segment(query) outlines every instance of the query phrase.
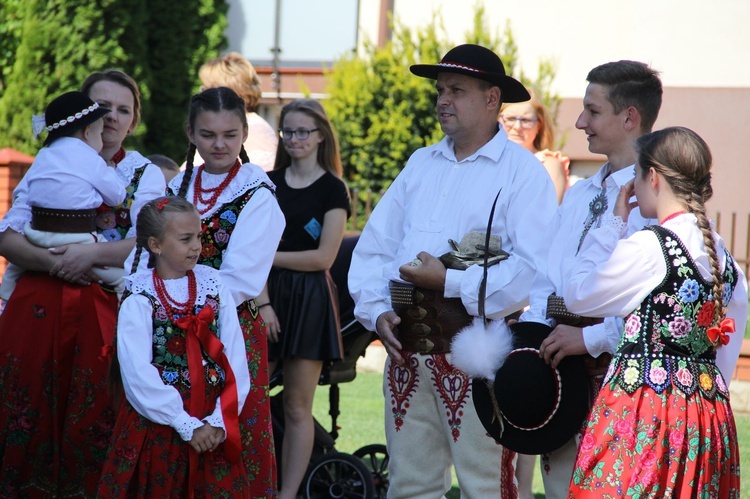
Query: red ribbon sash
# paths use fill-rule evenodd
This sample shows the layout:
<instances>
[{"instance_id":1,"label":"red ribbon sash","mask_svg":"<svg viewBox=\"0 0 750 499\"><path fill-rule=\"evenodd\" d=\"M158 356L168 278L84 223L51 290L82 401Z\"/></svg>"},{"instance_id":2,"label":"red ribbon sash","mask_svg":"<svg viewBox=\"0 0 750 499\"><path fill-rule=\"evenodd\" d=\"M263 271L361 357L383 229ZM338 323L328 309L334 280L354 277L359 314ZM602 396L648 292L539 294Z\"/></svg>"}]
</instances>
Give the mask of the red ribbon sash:
<instances>
[{"instance_id":1,"label":"red ribbon sash","mask_svg":"<svg viewBox=\"0 0 750 499\"><path fill-rule=\"evenodd\" d=\"M177 326L187 331L187 349L188 365L191 384L190 414L201 419L205 413L204 401L205 381L202 360L201 348L224 369L226 376L225 384L221 394L221 410L227 435L225 443L225 451L228 461L233 462L239 459L241 450L239 427L238 395L235 376L224 351L224 345L216 336L211 333L209 326L215 319L214 310L209 306L204 306L198 314L183 317L175 321Z\"/></svg>"}]
</instances>

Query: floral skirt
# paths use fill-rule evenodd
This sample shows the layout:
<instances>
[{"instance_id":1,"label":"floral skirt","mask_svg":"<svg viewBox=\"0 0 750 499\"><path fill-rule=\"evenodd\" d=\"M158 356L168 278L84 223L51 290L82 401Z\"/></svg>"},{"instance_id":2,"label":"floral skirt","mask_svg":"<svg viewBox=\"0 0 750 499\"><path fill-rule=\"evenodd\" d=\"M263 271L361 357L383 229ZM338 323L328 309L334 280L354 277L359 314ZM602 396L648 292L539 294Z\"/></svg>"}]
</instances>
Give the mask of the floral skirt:
<instances>
[{"instance_id":1,"label":"floral skirt","mask_svg":"<svg viewBox=\"0 0 750 499\"><path fill-rule=\"evenodd\" d=\"M277 474L270 407L266 328L253 300L244 303L238 307L238 314L245 344L251 383L251 387L239 419L243 461L251 486L251 498L272 498L277 496Z\"/></svg>"},{"instance_id":2,"label":"floral skirt","mask_svg":"<svg viewBox=\"0 0 750 499\"><path fill-rule=\"evenodd\" d=\"M117 300L115 294L106 292L96 284L89 286L76 286L43 274L27 274L21 278L0 319L0 453L0 489L2 497L94 497L115 419L106 383L116 316Z\"/></svg>"},{"instance_id":3,"label":"floral skirt","mask_svg":"<svg viewBox=\"0 0 750 499\"><path fill-rule=\"evenodd\" d=\"M220 444L214 451L197 454L179 435L172 427L155 423L143 417L126 401L122 405L118 415L113 437L102 473L98 494L102 498L227 498L250 498L249 484L242 460L232 463L225 458L224 444ZM204 402L207 414L213 412L218 397L223 387L223 383L216 386L206 385ZM173 386L182 394L185 409L189 406L191 391L180 382ZM195 469L191 474L191 459Z\"/></svg>"},{"instance_id":4,"label":"floral skirt","mask_svg":"<svg viewBox=\"0 0 750 499\"><path fill-rule=\"evenodd\" d=\"M630 395L618 385L604 385L590 416L579 450L569 492L569 498L670 497L695 497L740 498L740 470L736 428L729 401L718 393L713 400L704 397L699 390L689 396L671 384L660 394L646 385Z\"/></svg>"}]
</instances>

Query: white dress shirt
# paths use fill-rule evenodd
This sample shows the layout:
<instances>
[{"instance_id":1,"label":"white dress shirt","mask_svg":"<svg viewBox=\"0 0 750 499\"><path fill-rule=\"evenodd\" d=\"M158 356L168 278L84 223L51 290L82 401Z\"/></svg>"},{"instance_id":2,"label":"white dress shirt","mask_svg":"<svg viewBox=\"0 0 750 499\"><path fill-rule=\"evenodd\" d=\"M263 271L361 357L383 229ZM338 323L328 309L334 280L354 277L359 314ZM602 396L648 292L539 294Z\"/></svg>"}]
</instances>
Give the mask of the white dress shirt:
<instances>
[{"instance_id":1,"label":"white dress shirt","mask_svg":"<svg viewBox=\"0 0 750 499\"><path fill-rule=\"evenodd\" d=\"M103 202L110 206L116 206L122 203L126 194L127 179L118 173L114 168L110 168L97 152L82 140L72 137L62 137L40 150L25 177L28 188L28 205L53 209L80 210L98 208Z\"/></svg>"},{"instance_id":2,"label":"white dress shirt","mask_svg":"<svg viewBox=\"0 0 750 499\"><path fill-rule=\"evenodd\" d=\"M634 166L630 166L610 174L610 165L606 164L592 176L576 183L566 192L562 203L558 208L553 221L548 228L549 232L545 238L547 255L539 267L530 292L530 307L519 320L545 323L553 327L557 324L554 320L546 318L548 296L553 293L561 296L563 285L576 264L576 256L590 211L589 204L604 190L607 200L607 210L601 215L612 212L621 187L634 178ZM623 322L618 318L607 318L603 323L583 328L583 336L586 347L590 355L597 357L603 352L613 353L619 341ZM656 221L644 219L637 208L631 214L628 221L628 234L633 233ZM601 224L601 217L594 222L588 234Z\"/></svg>"},{"instance_id":3,"label":"white dress shirt","mask_svg":"<svg viewBox=\"0 0 750 499\"><path fill-rule=\"evenodd\" d=\"M171 426L177 430L183 440L189 441L192 437L193 430L203 426L203 421L191 416L184 410L183 401L180 394L174 387L164 384L157 368L152 364L153 352L153 303L143 294L131 294L122 303L119 311L117 335L117 352L126 397L137 412L152 422ZM250 388L250 381L243 338L234 301L230 293L220 281L218 272L210 267L197 265L194 270L198 287L196 305L204 305L207 296L219 296L218 337L224 345L224 352L235 376L238 395L238 416L241 411ZM126 277L129 287L133 293L145 292L153 297L158 297L152 283L152 269ZM186 302L188 298L188 278L164 280L169 295L177 301ZM204 419L210 426L225 428L219 399L213 413Z\"/></svg>"},{"instance_id":4,"label":"white dress shirt","mask_svg":"<svg viewBox=\"0 0 750 499\"><path fill-rule=\"evenodd\" d=\"M470 230L485 233L494 198L501 189L492 226L492 234L501 237L502 248L512 256L489 269L485 307L487 317L501 318L527 305L529 289L539 259L547 245L542 237L556 207L556 197L552 183L545 169L533 155L522 147L508 140L506 133L501 127L495 136L475 153L461 161L457 161L451 139L446 137L438 143L416 151L375 208L362 233L353 255L349 277L349 289L356 303L355 316L367 329L374 330L378 315L391 309L388 281L399 279L398 267L412 261L420 251L425 251L436 257L451 250L448 239L459 241ZM444 297L460 297L469 314L478 316L478 295L483 269L478 265L463 271L447 270Z\"/></svg>"},{"instance_id":5,"label":"white dress shirt","mask_svg":"<svg viewBox=\"0 0 750 499\"><path fill-rule=\"evenodd\" d=\"M567 306L571 312L589 317L626 316L635 310L641 303L665 278L667 269L662 247L654 233L650 231L640 231L625 239L616 222L622 222L618 217L609 217L608 222L589 234L577 258L572 273L563 286L563 295ZM728 386L741 349L747 318L748 299L747 294L747 281L741 269L735 265L738 275L738 280L731 299L727 306L727 316L735 320L736 332L729 335L730 343L717 349L716 363ZM710 265L703 241L703 237L694 214L683 214L665 222L663 226L676 234L688 250L704 279L713 280ZM723 270L726 264L725 245L721 237L714 232L720 266Z\"/></svg>"},{"instance_id":6,"label":"white dress shirt","mask_svg":"<svg viewBox=\"0 0 750 499\"><path fill-rule=\"evenodd\" d=\"M128 232L126 238L135 237L135 229L137 216L142 206L152 199L164 195L166 186L163 174L157 167L139 153L135 151L127 151L125 156L114 169L108 167L109 170L116 171L119 177L124 178L126 187L132 181L137 171L143 169L137 189L134 193L129 213L132 225ZM0 223L0 232L3 232L9 228L20 234L24 234L24 225L31 221L31 212L29 199L29 184L28 184L30 169L13 192L13 204ZM67 197L67 191L63 186L55 193L55 197Z\"/></svg>"}]
</instances>

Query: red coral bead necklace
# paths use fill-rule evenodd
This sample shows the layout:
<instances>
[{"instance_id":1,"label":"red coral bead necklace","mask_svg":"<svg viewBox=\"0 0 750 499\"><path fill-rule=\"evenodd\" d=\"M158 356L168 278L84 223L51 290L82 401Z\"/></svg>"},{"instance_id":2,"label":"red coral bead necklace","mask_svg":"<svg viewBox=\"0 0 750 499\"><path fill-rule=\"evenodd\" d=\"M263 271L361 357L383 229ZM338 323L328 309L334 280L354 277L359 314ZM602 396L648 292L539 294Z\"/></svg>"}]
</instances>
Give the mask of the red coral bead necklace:
<instances>
[{"instance_id":1,"label":"red coral bead necklace","mask_svg":"<svg viewBox=\"0 0 750 499\"><path fill-rule=\"evenodd\" d=\"M213 188L203 188L202 183L202 173L206 165L202 165L198 168L194 185L193 203L201 215L203 215L212 209L215 205L220 195L229 184L237 175L240 169L241 163L238 158L229 171L225 179L217 186ZM201 205L206 207L202 209L198 207Z\"/></svg>"},{"instance_id":2,"label":"red coral bead necklace","mask_svg":"<svg viewBox=\"0 0 750 499\"><path fill-rule=\"evenodd\" d=\"M171 322L175 322L174 317L176 314L183 315L193 315L194 308L197 296L197 284L195 274L191 269L186 272L188 280L188 299L184 302L179 302L170 296L163 279L159 276L155 268L152 274L153 284L158 297L163 307L164 307Z\"/></svg>"},{"instance_id":3,"label":"red coral bead necklace","mask_svg":"<svg viewBox=\"0 0 750 499\"><path fill-rule=\"evenodd\" d=\"M111 159L112 162L115 167L123 160L126 154L125 148L121 147L113 156Z\"/></svg>"}]
</instances>

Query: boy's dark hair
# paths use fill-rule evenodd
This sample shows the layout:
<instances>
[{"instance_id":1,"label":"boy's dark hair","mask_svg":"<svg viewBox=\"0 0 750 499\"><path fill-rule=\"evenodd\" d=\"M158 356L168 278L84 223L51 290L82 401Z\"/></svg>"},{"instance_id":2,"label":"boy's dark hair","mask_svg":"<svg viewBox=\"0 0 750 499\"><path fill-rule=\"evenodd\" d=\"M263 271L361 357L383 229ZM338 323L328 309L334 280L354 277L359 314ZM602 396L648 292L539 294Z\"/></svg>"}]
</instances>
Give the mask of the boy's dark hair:
<instances>
[{"instance_id":1,"label":"boy's dark hair","mask_svg":"<svg viewBox=\"0 0 750 499\"><path fill-rule=\"evenodd\" d=\"M587 76L587 82L607 86L607 98L612 103L614 113L617 114L626 108L632 106L637 109L641 117L641 130L645 133L650 132L658 116L662 101L662 86L658 71L641 62L625 60L621 60L600 65L590 71Z\"/></svg>"}]
</instances>

